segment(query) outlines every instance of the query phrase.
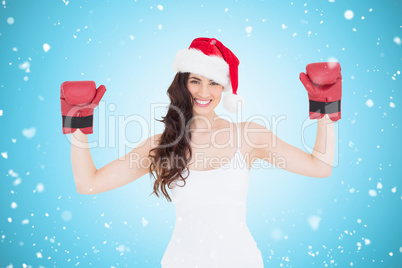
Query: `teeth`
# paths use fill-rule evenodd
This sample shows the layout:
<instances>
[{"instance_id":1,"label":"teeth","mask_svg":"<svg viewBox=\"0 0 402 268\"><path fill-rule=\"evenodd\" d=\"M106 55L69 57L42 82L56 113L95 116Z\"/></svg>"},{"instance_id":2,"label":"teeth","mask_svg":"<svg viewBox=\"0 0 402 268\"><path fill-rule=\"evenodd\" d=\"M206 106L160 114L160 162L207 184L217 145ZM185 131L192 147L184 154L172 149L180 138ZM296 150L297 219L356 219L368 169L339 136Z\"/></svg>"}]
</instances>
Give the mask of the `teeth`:
<instances>
[{"instance_id":1,"label":"teeth","mask_svg":"<svg viewBox=\"0 0 402 268\"><path fill-rule=\"evenodd\" d=\"M207 101L203 101L195 99L196 102L200 104L207 104L212 100Z\"/></svg>"}]
</instances>

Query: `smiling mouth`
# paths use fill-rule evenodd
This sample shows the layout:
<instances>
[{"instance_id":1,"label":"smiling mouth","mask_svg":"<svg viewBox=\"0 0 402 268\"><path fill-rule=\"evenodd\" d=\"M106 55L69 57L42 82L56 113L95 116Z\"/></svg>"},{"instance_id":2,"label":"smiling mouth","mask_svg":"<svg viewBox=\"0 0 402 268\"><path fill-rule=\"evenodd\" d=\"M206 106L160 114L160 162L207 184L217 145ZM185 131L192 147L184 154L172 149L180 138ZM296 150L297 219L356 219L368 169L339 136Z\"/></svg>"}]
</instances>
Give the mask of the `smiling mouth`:
<instances>
[{"instance_id":1,"label":"smiling mouth","mask_svg":"<svg viewBox=\"0 0 402 268\"><path fill-rule=\"evenodd\" d=\"M194 98L195 102L197 102L199 104L204 105L209 104L212 100L213 99L207 100L202 100Z\"/></svg>"}]
</instances>

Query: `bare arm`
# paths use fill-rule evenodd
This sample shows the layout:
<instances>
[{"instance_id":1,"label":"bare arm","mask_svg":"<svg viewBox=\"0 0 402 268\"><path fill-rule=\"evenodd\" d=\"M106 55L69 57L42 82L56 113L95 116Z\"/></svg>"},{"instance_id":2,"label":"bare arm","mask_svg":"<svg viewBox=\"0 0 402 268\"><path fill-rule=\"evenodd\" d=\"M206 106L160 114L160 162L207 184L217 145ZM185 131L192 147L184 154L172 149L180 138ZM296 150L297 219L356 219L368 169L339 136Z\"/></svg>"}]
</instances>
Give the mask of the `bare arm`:
<instances>
[{"instance_id":1,"label":"bare arm","mask_svg":"<svg viewBox=\"0 0 402 268\"><path fill-rule=\"evenodd\" d=\"M335 133L333 123L326 114L323 118L318 120L317 125L317 135L315 145L312 153L310 154L281 140L269 130L259 124L253 123L253 128L259 128L261 132L260 133L248 135L254 139L251 144L256 144L258 148L254 148L251 153L257 158L262 159L282 169L298 174L311 177L321 177L319 178L329 177L331 174L334 156L335 144Z\"/></svg>"},{"instance_id":2,"label":"bare arm","mask_svg":"<svg viewBox=\"0 0 402 268\"><path fill-rule=\"evenodd\" d=\"M72 160L73 170L77 191L81 194L95 194L105 192L125 185L141 177L149 172L149 168L151 161L148 156L150 150L157 144L157 140L160 136L160 134L151 137L145 140L141 143L129 153L122 157L113 161L101 168L97 170L93 162L88 148L83 148L83 144L78 142L83 141L87 143L87 137L78 130L72 134ZM74 145L79 145L78 147Z\"/></svg>"},{"instance_id":3,"label":"bare arm","mask_svg":"<svg viewBox=\"0 0 402 268\"><path fill-rule=\"evenodd\" d=\"M317 134L315 144L312 152L312 156L319 170L322 170L323 174L328 174L324 177L328 177L331 175L334 157L335 151L335 134L334 125L333 121L329 118L328 114L325 114L323 118L318 119L317 126Z\"/></svg>"},{"instance_id":4,"label":"bare arm","mask_svg":"<svg viewBox=\"0 0 402 268\"><path fill-rule=\"evenodd\" d=\"M95 175L97 169L93 162L88 145L87 135L82 133L80 129L78 129L73 133L71 135L71 158L72 168L77 190L80 194L81 189L87 187L91 184L94 179Z\"/></svg>"}]
</instances>

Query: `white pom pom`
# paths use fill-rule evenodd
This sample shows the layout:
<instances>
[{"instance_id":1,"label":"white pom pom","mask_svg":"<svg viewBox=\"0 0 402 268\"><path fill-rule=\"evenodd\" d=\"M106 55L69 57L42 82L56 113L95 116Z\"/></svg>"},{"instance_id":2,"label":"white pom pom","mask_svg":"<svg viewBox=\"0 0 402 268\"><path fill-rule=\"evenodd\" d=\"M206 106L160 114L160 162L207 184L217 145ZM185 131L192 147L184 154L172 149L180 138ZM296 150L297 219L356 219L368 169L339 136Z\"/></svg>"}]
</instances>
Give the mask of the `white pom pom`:
<instances>
[{"instance_id":1,"label":"white pom pom","mask_svg":"<svg viewBox=\"0 0 402 268\"><path fill-rule=\"evenodd\" d=\"M245 103L245 99L240 95L238 94L234 94L231 92L229 93L227 93L223 98L223 105L224 109L225 109L231 113L235 113L243 108Z\"/></svg>"}]
</instances>

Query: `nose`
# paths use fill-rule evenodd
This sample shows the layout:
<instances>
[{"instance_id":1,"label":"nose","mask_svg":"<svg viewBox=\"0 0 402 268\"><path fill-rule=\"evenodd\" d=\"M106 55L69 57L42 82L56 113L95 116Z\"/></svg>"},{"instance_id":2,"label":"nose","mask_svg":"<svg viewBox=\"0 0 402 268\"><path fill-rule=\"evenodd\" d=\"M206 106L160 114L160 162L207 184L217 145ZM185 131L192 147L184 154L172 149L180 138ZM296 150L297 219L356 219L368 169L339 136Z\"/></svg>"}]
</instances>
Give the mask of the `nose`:
<instances>
[{"instance_id":1,"label":"nose","mask_svg":"<svg viewBox=\"0 0 402 268\"><path fill-rule=\"evenodd\" d=\"M206 99L208 99L210 96L210 89L208 84L204 84L200 89L200 90L199 94L201 98Z\"/></svg>"}]
</instances>

